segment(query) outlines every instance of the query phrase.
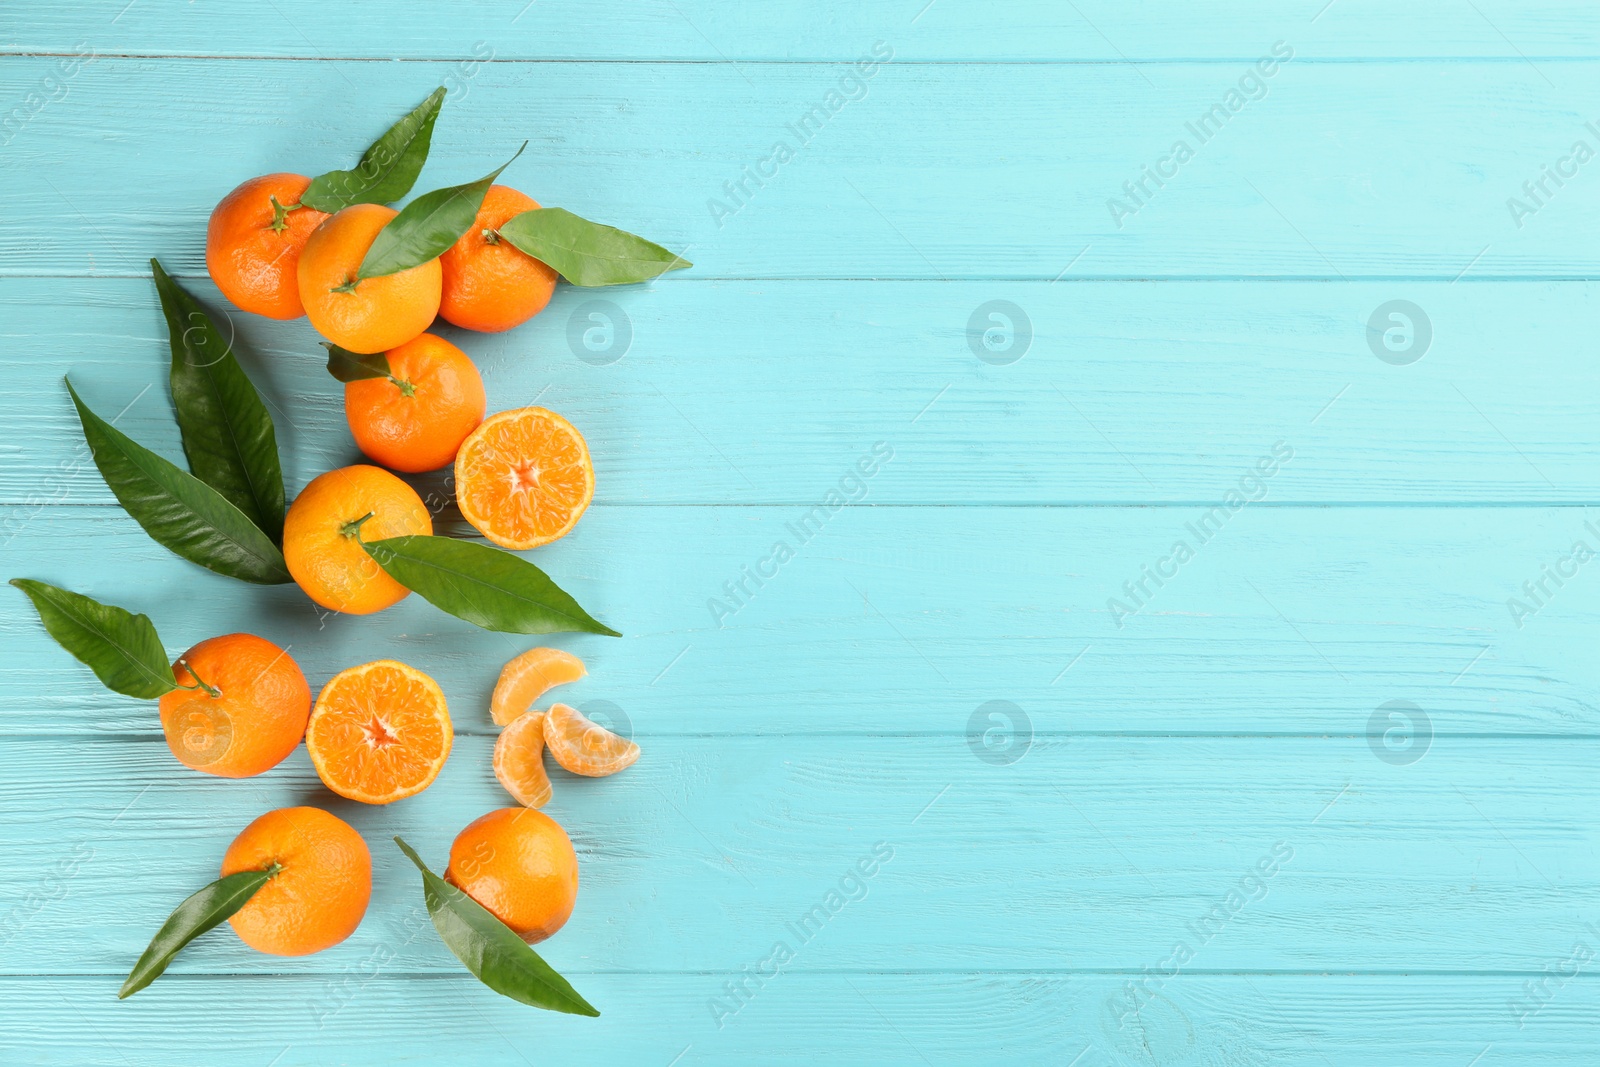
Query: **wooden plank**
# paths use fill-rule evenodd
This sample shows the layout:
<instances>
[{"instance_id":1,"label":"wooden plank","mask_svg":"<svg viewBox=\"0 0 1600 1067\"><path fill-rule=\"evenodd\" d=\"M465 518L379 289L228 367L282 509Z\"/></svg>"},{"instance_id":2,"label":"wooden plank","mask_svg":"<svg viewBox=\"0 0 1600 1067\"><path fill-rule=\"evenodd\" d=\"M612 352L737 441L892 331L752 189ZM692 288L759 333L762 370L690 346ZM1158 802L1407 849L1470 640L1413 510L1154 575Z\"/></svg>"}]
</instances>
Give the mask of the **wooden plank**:
<instances>
[{"instance_id":1,"label":"wooden plank","mask_svg":"<svg viewBox=\"0 0 1600 1067\"><path fill-rule=\"evenodd\" d=\"M879 441L896 455L869 484L870 504L1215 503L1281 441L1294 455L1269 482L1268 502L1600 502L1600 472L1585 449L1600 372L1583 337L1599 291L1592 283L1040 283L671 282L601 297L563 286L548 311L509 335L478 335L442 326L483 368L493 411L536 401L570 416L586 435L596 459L600 503L812 505ZM181 458L167 387L167 331L148 279L12 278L0 283L5 338L0 422L15 429L0 459L0 510L14 514L42 502L113 503L84 449L62 376L138 441ZM205 279L195 280L272 404L291 494L323 470L359 459L344 419L341 388L324 370L325 357L310 326L233 313ZM1373 354L1367 320L1396 298L1416 303L1432 335L1418 362L1397 366ZM995 365L975 356L967 325L1004 323L981 310L995 300L1011 301L1031 325L1016 362ZM627 326L625 354L601 366L581 339L599 313Z\"/></svg>"},{"instance_id":2,"label":"wooden plank","mask_svg":"<svg viewBox=\"0 0 1600 1067\"><path fill-rule=\"evenodd\" d=\"M1535 972L1586 935L1600 874L1593 822L1595 740L1436 739L1422 760L1405 766L1378 760L1363 738L1038 738L1014 764L980 760L963 737L646 738L640 763L610 780L577 779L557 770L549 812L572 833L584 880L573 919L543 952L555 967L576 973L689 971L716 976L767 958L778 940L791 944L794 970L995 971L1181 968L1210 971ZM212 878L231 838L261 811L302 802L327 807L359 828L373 849L375 890L367 922L345 943L305 962L255 954L226 932L194 944L173 966L175 973L337 973L359 963L421 907L420 880L389 839L399 833L437 865L460 826L509 800L492 778L488 737L459 738L439 782L417 798L379 809L336 799L318 784L303 753L265 776L234 782L182 771L161 741L88 742L79 738L7 742L0 791L9 826L0 850L0 915L13 917L0 969L9 974L124 974L172 906ZM417 936L392 947L395 969L448 973L457 965L434 936ZM1162 965L1182 941L1187 959Z\"/></svg>"},{"instance_id":3,"label":"wooden plank","mask_svg":"<svg viewBox=\"0 0 1600 1067\"><path fill-rule=\"evenodd\" d=\"M1103 1067L1180 1063L1324 1067L1335 1062L1381 1067L1462 1067L1473 1059L1550 1067L1580 1063L1591 1052L1600 988L1586 976L1550 987L1557 991L1519 1028L1511 1005L1527 979L1512 976L1186 975L1170 980L1139 1019L1119 1029L1105 1008L1126 977L1043 974L972 975L849 973L817 975L785 971L756 992L740 1014L718 1029L706 1004L717 993L716 976L607 974L586 977L585 985L605 1012L598 1020L539 1013L483 991L469 977L420 980L407 975L167 977L134 999L118 1003L112 978L0 978L14 1021L0 1037L0 1050L15 1062L66 1067L266 1063L276 1054L279 1067L360 1062L375 1048L385 1049L385 1062L455 1062L522 1067L529 1063L730 1064L813 1064L824 1060L886 1064L1048 1063Z\"/></svg>"},{"instance_id":4,"label":"wooden plank","mask_svg":"<svg viewBox=\"0 0 1600 1067\"><path fill-rule=\"evenodd\" d=\"M390 653L436 675L455 705L460 729L483 733L492 682L511 655L543 642L573 649L592 671L571 695L620 704L642 735L917 732L959 737L977 706L998 698L1018 703L1041 732L1310 733L1362 738L1379 706L1404 699L1424 709L1436 734L1600 735L1594 698L1600 667L1588 652L1600 615L1600 584L1570 556L1575 540L1600 548L1578 509L1244 509L1203 545L1186 526L1201 519L1196 509L847 508L800 544L800 509L595 507L571 536L532 557L625 640L589 636L515 637L481 631L414 598L374 617L326 617L294 587L252 587L209 573L157 547L117 508L42 508L6 547L7 575L40 578L152 615L173 656L202 638L245 628L291 648L315 687L348 665ZM0 633L8 649L0 730L13 735L153 733L150 706L106 692L44 633L25 597L9 588L0 599ZM1196 554L1158 589L1143 568L1173 569L1179 538ZM1152 594L1142 607L1123 588L1138 581ZM782 539L796 554L780 566L771 546ZM744 574L778 568L759 588ZM1577 568L1559 587L1546 574ZM727 583L742 581L749 595L730 596Z\"/></svg>"},{"instance_id":5,"label":"wooden plank","mask_svg":"<svg viewBox=\"0 0 1600 1067\"><path fill-rule=\"evenodd\" d=\"M947 61L1021 60L1118 62L1125 59L1254 58L1254 50L1280 36L1319 58L1495 57L1524 63L1524 57L1591 57L1600 49L1600 32L1592 6L1577 0L1480 0L1471 7L1379 3L1374 0L1283 4L1262 0L1227 0L1192 6L1152 6L1088 0L1063 5L1036 0L995 5L972 0L856 3L819 10L815 3L785 2L750 5L728 0L645 0L608 9L600 33L591 6L567 0L464 0L451 6L448 20L422 0L397 0L380 20L303 0L278 0L268 12L224 1L174 10L158 4L135 4L119 14L117 3L87 5L11 4L0 15L0 39L7 51L56 51L87 43L105 53L247 56L417 58L489 56L496 59L850 60L877 39L887 39L908 59Z\"/></svg>"},{"instance_id":6,"label":"wooden plank","mask_svg":"<svg viewBox=\"0 0 1600 1067\"><path fill-rule=\"evenodd\" d=\"M1600 113L1592 60L1542 66L1492 61L1296 65L1287 61L1246 100L1236 83L1254 68L1181 62L1140 70L1126 65L887 65L834 101L838 69L775 63L755 77L725 64L486 64L437 129L425 186L457 182L497 167L524 138L532 147L506 178L539 198L636 230L689 254L699 277L987 278L1265 276L1438 278L1595 275L1600 236L1594 189L1570 156L1575 141L1600 142L1584 124ZM205 217L224 192L255 173L346 166L380 124L447 77L449 64L228 62L107 57L88 63L8 130L7 170L43 178L11 185L0 253L6 274L143 274L152 253L184 273L198 272ZM0 98L25 100L52 76L56 58L17 57L0 72ZM1554 187L1540 167L1558 165L1579 176ZM821 107L807 132L791 131L814 104ZM1507 206L1510 197L1535 198L1520 218ZM1142 176L1147 165L1169 173L1160 188ZM1188 130L1215 106L1208 132ZM1530 181L1545 181L1544 196L1522 191ZM108 192L108 174L128 195Z\"/></svg>"}]
</instances>

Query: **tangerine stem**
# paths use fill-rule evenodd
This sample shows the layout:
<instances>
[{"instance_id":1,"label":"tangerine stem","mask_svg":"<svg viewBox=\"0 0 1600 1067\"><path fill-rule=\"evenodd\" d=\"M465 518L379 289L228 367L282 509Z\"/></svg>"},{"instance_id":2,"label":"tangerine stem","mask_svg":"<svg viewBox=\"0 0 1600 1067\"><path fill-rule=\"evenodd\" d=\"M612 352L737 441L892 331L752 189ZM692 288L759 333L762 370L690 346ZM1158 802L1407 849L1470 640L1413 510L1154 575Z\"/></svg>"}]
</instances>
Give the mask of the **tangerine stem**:
<instances>
[{"instance_id":1,"label":"tangerine stem","mask_svg":"<svg viewBox=\"0 0 1600 1067\"><path fill-rule=\"evenodd\" d=\"M398 388L404 397L412 397L415 393L415 388L414 384L406 380L398 379L392 375L388 375L388 380Z\"/></svg>"},{"instance_id":2,"label":"tangerine stem","mask_svg":"<svg viewBox=\"0 0 1600 1067\"><path fill-rule=\"evenodd\" d=\"M343 284L329 289L329 293L346 293L353 292L361 279L356 276L352 276Z\"/></svg>"},{"instance_id":3,"label":"tangerine stem","mask_svg":"<svg viewBox=\"0 0 1600 1067\"><path fill-rule=\"evenodd\" d=\"M220 698L222 694L219 689L206 683L198 674L190 663L185 659L179 658L178 665L184 668L195 680L198 685L192 686L179 686L184 689L193 690L197 688L205 690L213 698Z\"/></svg>"},{"instance_id":4,"label":"tangerine stem","mask_svg":"<svg viewBox=\"0 0 1600 1067\"><path fill-rule=\"evenodd\" d=\"M269 196L269 201L273 209L273 217L269 225L275 233L281 233L289 227L285 217L291 212L299 209L304 205L297 203L286 206L281 204L274 194Z\"/></svg>"},{"instance_id":5,"label":"tangerine stem","mask_svg":"<svg viewBox=\"0 0 1600 1067\"><path fill-rule=\"evenodd\" d=\"M495 228L485 228L482 232L482 236L485 242L492 245L496 245L500 243L501 237Z\"/></svg>"},{"instance_id":6,"label":"tangerine stem","mask_svg":"<svg viewBox=\"0 0 1600 1067\"><path fill-rule=\"evenodd\" d=\"M365 515L359 518L343 524L340 529L341 535L348 538L353 537L360 542L360 530L362 525L374 516L375 512L370 511Z\"/></svg>"}]
</instances>

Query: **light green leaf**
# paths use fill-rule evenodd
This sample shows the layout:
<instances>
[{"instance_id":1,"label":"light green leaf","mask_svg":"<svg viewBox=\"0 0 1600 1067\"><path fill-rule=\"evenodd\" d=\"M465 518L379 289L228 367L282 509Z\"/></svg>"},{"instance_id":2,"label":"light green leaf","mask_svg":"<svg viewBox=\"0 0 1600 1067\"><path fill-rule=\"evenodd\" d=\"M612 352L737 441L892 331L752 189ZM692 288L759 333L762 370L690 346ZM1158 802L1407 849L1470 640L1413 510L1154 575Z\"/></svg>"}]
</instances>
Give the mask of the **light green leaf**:
<instances>
[{"instance_id":1,"label":"light green leaf","mask_svg":"<svg viewBox=\"0 0 1600 1067\"><path fill-rule=\"evenodd\" d=\"M168 276L156 259L150 261L169 332L171 356L170 383L185 452L192 473L225 497L273 541L281 541L285 504L285 494L273 422L261 397L235 357L231 347L197 301Z\"/></svg>"},{"instance_id":2,"label":"light green leaf","mask_svg":"<svg viewBox=\"0 0 1600 1067\"><path fill-rule=\"evenodd\" d=\"M499 175L527 147L525 142L512 159L483 178L467 184L435 190L424 194L404 208L380 230L364 257L358 272L358 280L392 274L418 266L438 257L472 226L487 191Z\"/></svg>"},{"instance_id":3,"label":"light green leaf","mask_svg":"<svg viewBox=\"0 0 1600 1067\"><path fill-rule=\"evenodd\" d=\"M11 579L10 584L22 590L30 598L48 633L68 652L92 669L101 682L113 691L141 699L155 699L178 687L153 622L145 615L131 613L115 605L102 604L86 596L32 579Z\"/></svg>"},{"instance_id":4,"label":"light green leaf","mask_svg":"<svg viewBox=\"0 0 1600 1067\"><path fill-rule=\"evenodd\" d=\"M571 284L589 287L639 283L671 270L689 268L693 264L651 241L619 229L590 221L561 208L541 208L518 214L497 229L497 234L528 255L549 265Z\"/></svg>"},{"instance_id":5,"label":"light green leaf","mask_svg":"<svg viewBox=\"0 0 1600 1067\"><path fill-rule=\"evenodd\" d=\"M440 536L414 535L362 543L365 549L389 575L444 611L489 630L528 634L575 631L614 636L621 635L593 618L538 567L509 552L476 543Z\"/></svg>"},{"instance_id":6,"label":"light green leaf","mask_svg":"<svg viewBox=\"0 0 1600 1067\"><path fill-rule=\"evenodd\" d=\"M320 342L328 352L327 370L334 378L343 383L376 378L387 378L393 375L385 353L358 354L328 342Z\"/></svg>"},{"instance_id":7,"label":"light green leaf","mask_svg":"<svg viewBox=\"0 0 1600 1067\"><path fill-rule=\"evenodd\" d=\"M554 1011L596 1017L601 1014L511 929L462 891L431 872L412 848L396 835L395 842L422 873L426 906L443 942L476 977L494 991L522 1003Z\"/></svg>"},{"instance_id":8,"label":"light green leaf","mask_svg":"<svg viewBox=\"0 0 1600 1067\"><path fill-rule=\"evenodd\" d=\"M96 466L124 509L159 543L179 555L215 572L259 584L278 584L292 581L279 548L242 512L217 491L160 456L134 442L87 407L67 382Z\"/></svg>"},{"instance_id":9,"label":"light green leaf","mask_svg":"<svg viewBox=\"0 0 1600 1067\"><path fill-rule=\"evenodd\" d=\"M179 951L195 938L212 929L238 912L263 885L278 873L279 867L275 864L267 869L241 872L219 879L184 900L172 913L156 934L119 991L117 999L123 999L144 988L162 974Z\"/></svg>"},{"instance_id":10,"label":"light green leaf","mask_svg":"<svg viewBox=\"0 0 1600 1067\"><path fill-rule=\"evenodd\" d=\"M412 188L429 154L432 131L446 95L446 90L442 85L417 107L402 118L369 147L354 170L335 170L316 176L300 199L300 204L325 213L332 213L355 204L388 204L403 198Z\"/></svg>"}]
</instances>

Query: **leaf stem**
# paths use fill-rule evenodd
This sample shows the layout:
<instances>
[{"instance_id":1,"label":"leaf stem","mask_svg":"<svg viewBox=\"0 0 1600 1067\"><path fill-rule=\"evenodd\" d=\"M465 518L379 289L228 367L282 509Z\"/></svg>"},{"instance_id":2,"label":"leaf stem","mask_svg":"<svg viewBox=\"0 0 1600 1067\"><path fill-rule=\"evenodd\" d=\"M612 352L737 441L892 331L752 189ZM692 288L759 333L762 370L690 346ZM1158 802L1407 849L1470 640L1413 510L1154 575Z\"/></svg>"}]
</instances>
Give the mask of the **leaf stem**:
<instances>
[{"instance_id":1,"label":"leaf stem","mask_svg":"<svg viewBox=\"0 0 1600 1067\"><path fill-rule=\"evenodd\" d=\"M375 512L369 511L366 515L343 524L340 529L341 535L348 538L352 537L361 543L360 531L363 524L374 516Z\"/></svg>"},{"instance_id":2,"label":"leaf stem","mask_svg":"<svg viewBox=\"0 0 1600 1067\"><path fill-rule=\"evenodd\" d=\"M273 217L269 225L275 233L282 233L288 228L287 215L291 212L299 209L304 205L297 203L285 206L280 203L274 194L269 195L269 201L273 209Z\"/></svg>"},{"instance_id":3,"label":"leaf stem","mask_svg":"<svg viewBox=\"0 0 1600 1067\"><path fill-rule=\"evenodd\" d=\"M194 667L186 659L180 658L177 663L196 680L197 685L191 686L180 686L180 688L191 690L202 689L208 693L213 699L222 697L221 690L205 682L198 674Z\"/></svg>"}]
</instances>

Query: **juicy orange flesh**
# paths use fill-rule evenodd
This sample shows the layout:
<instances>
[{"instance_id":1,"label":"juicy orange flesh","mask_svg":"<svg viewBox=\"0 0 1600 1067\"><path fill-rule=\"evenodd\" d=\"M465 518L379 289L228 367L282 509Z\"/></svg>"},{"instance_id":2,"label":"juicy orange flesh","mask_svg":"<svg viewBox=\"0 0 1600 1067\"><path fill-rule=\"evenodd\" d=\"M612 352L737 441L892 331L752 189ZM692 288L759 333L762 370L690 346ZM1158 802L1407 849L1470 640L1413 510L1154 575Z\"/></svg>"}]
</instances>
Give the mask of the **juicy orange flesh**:
<instances>
[{"instance_id":1,"label":"juicy orange flesh","mask_svg":"<svg viewBox=\"0 0 1600 1067\"><path fill-rule=\"evenodd\" d=\"M583 662L571 653L555 648L535 648L519 655L506 664L495 687L491 701L492 718L496 725L506 726L529 709L545 692L556 686L573 682L585 676L586 672Z\"/></svg>"},{"instance_id":2,"label":"juicy orange flesh","mask_svg":"<svg viewBox=\"0 0 1600 1067\"><path fill-rule=\"evenodd\" d=\"M464 476L457 479L462 510L506 540L527 541L560 533L572 523L575 513L585 507L593 491L586 446L567 426L531 412L487 425L464 445L461 455Z\"/></svg>"},{"instance_id":3,"label":"juicy orange flesh","mask_svg":"<svg viewBox=\"0 0 1600 1067\"><path fill-rule=\"evenodd\" d=\"M517 801L527 807L540 808L552 797L552 786L543 765L543 715L538 712L518 717L498 738L494 749L493 768L496 778Z\"/></svg>"},{"instance_id":4,"label":"juicy orange flesh","mask_svg":"<svg viewBox=\"0 0 1600 1067\"><path fill-rule=\"evenodd\" d=\"M633 764L640 755L639 746L594 723L575 709L563 704L554 704L544 718L545 741L557 762L568 771L588 776L602 776L615 773Z\"/></svg>"},{"instance_id":5,"label":"juicy orange flesh","mask_svg":"<svg viewBox=\"0 0 1600 1067\"><path fill-rule=\"evenodd\" d=\"M414 788L430 778L449 747L449 736L437 694L422 680L392 667L379 665L361 674L352 674L319 698L319 713L312 727L314 744L328 778L364 794L379 796Z\"/></svg>"}]
</instances>

